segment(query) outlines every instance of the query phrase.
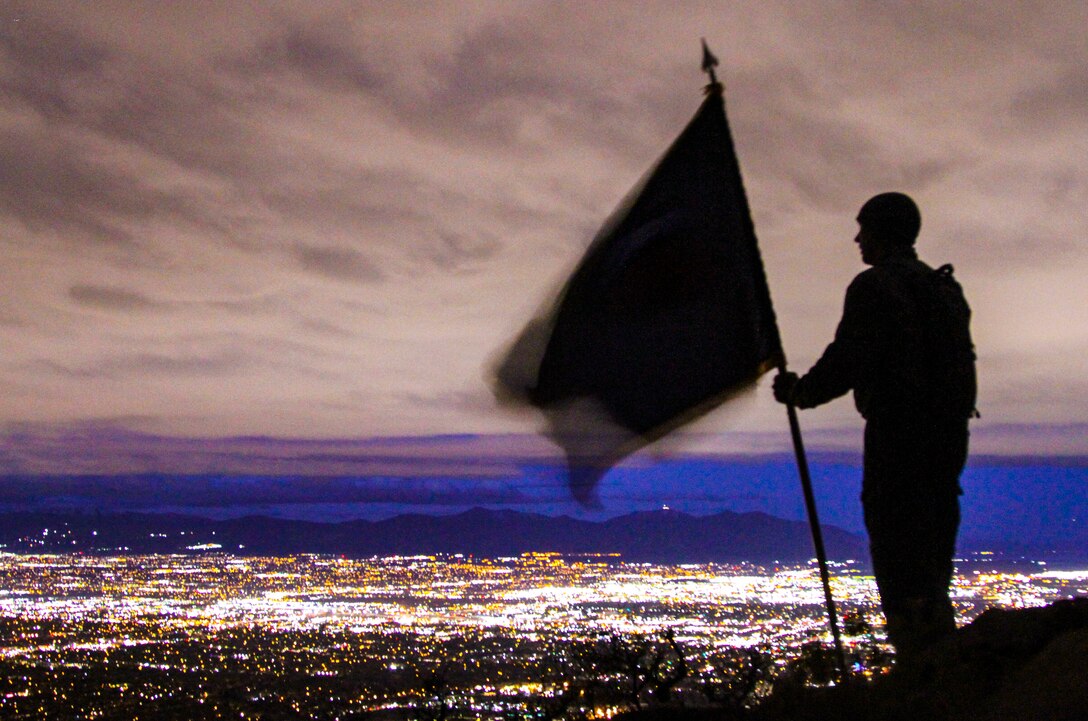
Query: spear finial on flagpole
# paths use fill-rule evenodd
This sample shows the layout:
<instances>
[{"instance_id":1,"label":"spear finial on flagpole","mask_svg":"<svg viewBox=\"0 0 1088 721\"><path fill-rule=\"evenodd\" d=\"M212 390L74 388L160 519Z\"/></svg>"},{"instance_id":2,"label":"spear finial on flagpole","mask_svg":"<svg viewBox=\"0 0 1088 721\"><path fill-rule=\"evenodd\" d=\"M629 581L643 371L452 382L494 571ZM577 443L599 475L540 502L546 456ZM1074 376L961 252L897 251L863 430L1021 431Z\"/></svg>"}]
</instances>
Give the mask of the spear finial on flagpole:
<instances>
[{"instance_id":1,"label":"spear finial on flagpole","mask_svg":"<svg viewBox=\"0 0 1088 721\"><path fill-rule=\"evenodd\" d=\"M702 70L708 74L711 82L705 87L708 94L712 92L722 92L722 85L718 80L714 69L719 63L718 58L710 51L704 37L701 39L703 52L702 66Z\"/></svg>"}]
</instances>

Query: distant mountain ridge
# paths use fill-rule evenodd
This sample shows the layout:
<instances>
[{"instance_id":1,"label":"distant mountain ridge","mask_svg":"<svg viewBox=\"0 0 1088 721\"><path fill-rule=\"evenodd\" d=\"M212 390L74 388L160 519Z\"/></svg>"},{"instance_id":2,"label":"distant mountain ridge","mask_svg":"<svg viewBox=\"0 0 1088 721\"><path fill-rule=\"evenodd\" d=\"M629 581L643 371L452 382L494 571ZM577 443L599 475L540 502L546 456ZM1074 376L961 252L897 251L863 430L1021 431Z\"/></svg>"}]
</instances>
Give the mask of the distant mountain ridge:
<instances>
[{"instance_id":1,"label":"distant mountain ridge","mask_svg":"<svg viewBox=\"0 0 1088 721\"><path fill-rule=\"evenodd\" d=\"M11 552L170 553L217 550L244 555L336 554L357 557L401 555L459 554L481 557L507 557L529 552L586 553L617 553L626 561L662 563L696 563L711 562L798 563L814 557L809 525L756 512L737 514L728 511L702 517L669 510L634 513L598 522L504 510L476 508L449 516L403 515L377 522L358 520L336 523L324 523L253 516L219 521L195 516L136 513L98 514L18 512L0 515L0 550ZM832 526L822 527L829 558L839 560L868 558L864 538Z\"/></svg>"}]
</instances>

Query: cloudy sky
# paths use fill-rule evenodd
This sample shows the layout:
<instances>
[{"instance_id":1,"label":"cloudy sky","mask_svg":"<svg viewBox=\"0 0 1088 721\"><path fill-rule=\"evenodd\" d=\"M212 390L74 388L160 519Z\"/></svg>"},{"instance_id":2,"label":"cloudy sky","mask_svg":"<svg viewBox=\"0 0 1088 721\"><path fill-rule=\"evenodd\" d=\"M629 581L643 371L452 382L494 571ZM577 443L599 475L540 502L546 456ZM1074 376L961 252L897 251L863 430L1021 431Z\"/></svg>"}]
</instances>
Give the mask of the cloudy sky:
<instances>
[{"instance_id":1,"label":"cloudy sky","mask_svg":"<svg viewBox=\"0 0 1088 721\"><path fill-rule=\"evenodd\" d=\"M700 37L720 56L728 110L787 352L798 371L812 363L835 330L845 285L861 267L853 239L857 206L872 193L894 189L911 193L924 210L920 254L935 264L952 261L974 307L982 386L976 440L987 453L1088 454L1088 241L1088 5L1082 2L440 2L7 2L0 4L0 406L7 460L38 447L41 465L7 465L8 470L65 471L58 440L101 428L161 439L248 437L351 439L532 433L537 419L496 408L486 380L489 364L569 272L601 221L682 128L701 100ZM691 448L725 452L787 447L784 418L764 385L755 395L698 423ZM833 450L856 441L857 420L848 399L803 416L818 446Z\"/></svg>"}]
</instances>

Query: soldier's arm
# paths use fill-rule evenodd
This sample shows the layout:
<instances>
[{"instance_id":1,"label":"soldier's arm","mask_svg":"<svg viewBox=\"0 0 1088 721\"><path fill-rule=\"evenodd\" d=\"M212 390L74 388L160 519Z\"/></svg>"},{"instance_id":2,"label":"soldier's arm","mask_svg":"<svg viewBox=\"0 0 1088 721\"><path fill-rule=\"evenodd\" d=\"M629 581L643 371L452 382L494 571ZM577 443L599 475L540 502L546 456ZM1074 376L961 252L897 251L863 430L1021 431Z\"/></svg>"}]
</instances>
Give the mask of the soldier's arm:
<instances>
[{"instance_id":1,"label":"soldier's arm","mask_svg":"<svg viewBox=\"0 0 1088 721\"><path fill-rule=\"evenodd\" d=\"M871 370L881 337L881 296L875 274L868 272L858 276L847 289L842 318L836 331L834 339L811 369L795 383L791 396L793 403L800 408L810 408L823 404L843 395L865 382Z\"/></svg>"}]
</instances>

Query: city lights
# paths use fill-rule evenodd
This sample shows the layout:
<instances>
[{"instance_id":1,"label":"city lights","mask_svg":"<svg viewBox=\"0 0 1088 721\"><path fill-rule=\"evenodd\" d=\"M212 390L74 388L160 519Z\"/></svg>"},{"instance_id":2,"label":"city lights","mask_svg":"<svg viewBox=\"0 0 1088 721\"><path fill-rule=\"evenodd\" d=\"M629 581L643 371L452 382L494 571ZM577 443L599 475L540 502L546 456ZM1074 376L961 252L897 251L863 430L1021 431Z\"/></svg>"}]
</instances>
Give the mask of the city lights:
<instances>
[{"instance_id":1,"label":"city lights","mask_svg":"<svg viewBox=\"0 0 1088 721\"><path fill-rule=\"evenodd\" d=\"M163 718L184 718L197 712L245 719L291 712L329 719L364 713L395 718L439 704L470 710L480 719L533 711L551 703L581 704L588 716L607 717L624 708L624 698L606 689L634 671L615 664L629 649L666 658L672 638L686 663L684 682L671 691L694 703L706 703L729 660L746 651L766 654L780 671L812 641L829 641L815 566L693 565L674 566L626 563L616 556L563 556L541 552L503 559L427 556L354 559L309 555L281 558L208 555L102 556L80 555L0 555L0 717L43 718L77 712L82 717L110 716L131 708ZM962 562L952 590L962 624L990 606L1033 606L1088 593L1088 572L1051 570L1040 564L1020 564L1014 572L1001 572L986 559ZM833 589L843 618L854 619L845 641L860 673L879 673L880 652L885 650L874 580L854 563L836 565Z\"/></svg>"}]
</instances>

